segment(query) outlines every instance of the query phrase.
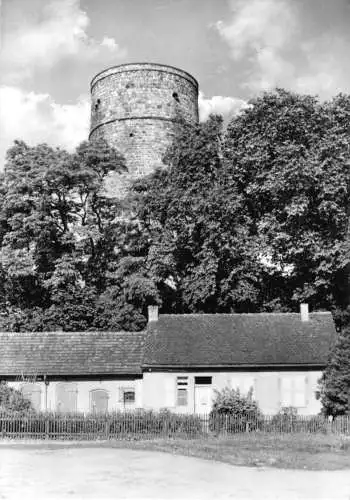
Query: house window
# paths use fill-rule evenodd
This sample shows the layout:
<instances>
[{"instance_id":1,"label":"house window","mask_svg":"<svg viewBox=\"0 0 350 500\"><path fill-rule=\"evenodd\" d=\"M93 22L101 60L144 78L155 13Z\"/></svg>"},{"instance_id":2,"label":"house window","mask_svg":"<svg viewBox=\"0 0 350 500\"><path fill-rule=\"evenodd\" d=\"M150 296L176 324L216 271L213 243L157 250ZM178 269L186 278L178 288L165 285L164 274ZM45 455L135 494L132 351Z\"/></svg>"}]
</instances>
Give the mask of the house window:
<instances>
[{"instance_id":1,"label":"house window","mask_svg":"<svg viewBox=\"0 0 350 500\"><path fill-rule=\"evenodd\" d=\"M134 387L120 387L119 390L119 403L123 404L125 406L134 404L136 400L135 391Z\"/></svg>"},{"instance_id":2,"label":"house window","mask_svg":"<svg viewBox=\"0 0 350 500\"><path fill-rule=\"evenodd\" d=\"M178 377L177 378L177 406L187 406L188 402L188 377L186 376L180 376Z\"/></svg>"},{"instance_id":3,"label":"house window","mask_svg":"<svg viewBox=\"0 0 350 500\"><path fill-rule=\"evenodd\" d=\"M212 383L212 377L210 376L196 376L195 379L195 385L211 385Z\"/></svg>"},{"instance_id":4,"label":"house window","mask_svg":"<svg viewBox=\"0 0 350 500\"><path fill-rule=\"evenodd\" d=\"M123 394L123 400L124 404L134 404L135 402L135 391L133 390L125 390Z\"/></svg>"},{"instance_id":5,"label":"house window","mask_svg":"<svg viewBox=\"0 0 350 500\"><path fill-rule=\"evenodd\" d=\"M282 407L288 407L290 406L298 408L306 406L306 377L302 375L296 375L284 376L281 379L280 387L281 389L281 395L280 399Z\"/></svg>"}]
</instances>

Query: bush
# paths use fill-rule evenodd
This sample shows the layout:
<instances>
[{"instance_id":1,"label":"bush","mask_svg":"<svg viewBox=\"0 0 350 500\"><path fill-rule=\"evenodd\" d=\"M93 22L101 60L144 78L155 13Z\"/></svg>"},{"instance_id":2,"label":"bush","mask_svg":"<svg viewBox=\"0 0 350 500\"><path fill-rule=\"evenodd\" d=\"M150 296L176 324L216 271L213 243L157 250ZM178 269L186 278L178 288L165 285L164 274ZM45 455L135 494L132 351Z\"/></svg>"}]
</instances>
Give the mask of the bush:
<instances>
[{"instance_id":1,"label":"bush","mask_svg":"<svg viewBox=\"0 0 350 500\"><path fill-rule=\"evenodd\" d=\"M256 430L260 427L262 416L257 403L253 398L253 390L251 389L247 395L242 395L239 389L234 389L226 387L221 391L216 390L212 409L209 418L209 427L211 431L216 432L224 431L231 433Z\"/></svg>"},{"instance_id":2,"label":"bush","mask_svg":"<svg viewBox=\"0 0 350 500\"><path fill-rule=\"evenodd\" d=\"M328 420L321 415L317 415L312 417L306 421L306 431L310 433L318 433L326 434L328 429Z\"/></svg>"},{"instance_id":3,"label":"bush","mask_svg":"<svg viewBox=\"0 0 350 500\"><path fill-rule=\"evenodd\" d=\"M321 415L306 417L308 416L298 417L298 412L297 408L291 406L289 407L283 407L277 414L273 416L270 422L266 426L265 430L268 432L272 432L293 433L297 432L320 433L327 433L327 420Z\"/></svg>"},{"instance_id":4,"label":"bush","mask_svg":"<svg viewBox=\"0 0 350 500\"><path fill-rule=\"evenodd\" d=\"M0 384L0 413L3 413L7 411L14 412L26 412L33 409L30 400L25 398L21 392L9 386L6 382L2 381Z\"/></svg>"},{"instance_id":5,"label":"bush","mask_svg":"<svg viewBox=\"0 0 350 500\"><path fill-rule=\"evenodd\" d=\"M291 406L289 407L284 407L275 415L272 418L269 426L271 431L282 432L292 432L296 431L298 421L297 414L297 409Z\"/></svg>"}]
</instances>

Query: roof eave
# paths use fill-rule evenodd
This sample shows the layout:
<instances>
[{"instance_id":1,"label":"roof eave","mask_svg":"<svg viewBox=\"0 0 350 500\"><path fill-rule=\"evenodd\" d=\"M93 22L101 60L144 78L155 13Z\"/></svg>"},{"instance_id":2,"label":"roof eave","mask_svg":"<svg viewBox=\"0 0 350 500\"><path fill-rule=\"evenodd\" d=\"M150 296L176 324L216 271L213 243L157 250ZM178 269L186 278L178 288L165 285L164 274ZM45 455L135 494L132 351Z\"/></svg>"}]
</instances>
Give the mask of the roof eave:
<instances>
[{"instance_id":1,"label":"roof eave","mask_svg":"<svg viewBox=\"0 0 350 500\"><path fill-rule=\"evenodd\" d=\"M221 369L226 370L249 369L282 369L324 369L327 363L325 360L325 362L311 363L275 363L253 364L187 364L142 364L142 371L155 370L187 370L191 371L200 370L217 370Z\"/></svg>"},{"instance_id":2,"label":"roof eave","mask_svg":"<svg viewBox=\"0 0 350 500\"><path fill-rule=\"evenodd\" d=\"M138 370L134 370L110 372L102 373L104 372L83 373L85 372L77 373L71 373L67 372L63 373L57 373L39 372L35 373L31 372L21 374L5 373L0 373L0 380L7 380L23 382L34 381L32 380L40 381L58 379L78 380L95 379L110 379L119 378L142 377L142 372L139 368Z\"/></svg>"}]
</instances>

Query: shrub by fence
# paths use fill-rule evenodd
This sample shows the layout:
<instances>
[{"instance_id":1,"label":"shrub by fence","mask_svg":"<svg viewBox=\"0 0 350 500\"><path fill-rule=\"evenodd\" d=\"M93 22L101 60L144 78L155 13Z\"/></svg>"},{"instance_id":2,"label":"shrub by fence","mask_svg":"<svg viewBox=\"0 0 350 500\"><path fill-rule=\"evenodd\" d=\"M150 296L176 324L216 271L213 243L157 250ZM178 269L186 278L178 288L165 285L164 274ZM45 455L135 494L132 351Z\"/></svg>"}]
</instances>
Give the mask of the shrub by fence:
<instances>
[{"instance_id":1,"label":"shrub by fence","mask_svg":"<svg viewBox=\"0 0 350 500\"><path fill-rule=\"evenodd\" d=\"M292 433L319 433L350 434L350 416L342 416L330 421L326 418L322 416L312 416L308 417L304 416L280 415L257 417L253 415L250 419L247 415L242 416L227 416L211 414L209 420L209 430L215 434L232 434L246 432L259 432L279 434Z\"/></svg>"},{"instance_id":2,"label":"shrub by fence","mask_svg":"<svg viewBox=\"0 0 350 500\"><path fill-rule=\"evenodd\" d=\"M145 411L137 411L102 414L87 414L21 413L0 413L0 438L60 439L71 440L122 439L144 439L178 437L186 439L204 438L213 435L226 435L249 432L257 432L281 434L286 433L329 433L350 435L350 416L337 417L331 423L325 417L319 416L306 417L302 416L283 414L272 416L251 415L253 416L225 415L212 413L206 416L177 414L166 411L161 412Z\"/></svg>"}]
</instances>

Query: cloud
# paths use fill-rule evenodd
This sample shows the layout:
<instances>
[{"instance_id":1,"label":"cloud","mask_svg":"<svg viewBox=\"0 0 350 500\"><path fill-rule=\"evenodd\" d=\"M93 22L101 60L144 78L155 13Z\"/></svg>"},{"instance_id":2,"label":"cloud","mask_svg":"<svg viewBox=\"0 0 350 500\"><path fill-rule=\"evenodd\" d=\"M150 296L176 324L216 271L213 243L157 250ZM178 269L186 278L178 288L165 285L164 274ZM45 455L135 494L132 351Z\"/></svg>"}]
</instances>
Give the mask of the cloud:
<instances>
[{"instance_id":1,"label":"cloud","mask_svg":"<svg viewBox=\"0 0 350 500\"><path fill-rule=\"evenodd\" d=\"M40 94L33 92L27 92L17 87L9 86L0 86L0 169L2 169L6 151L12 144L15 139L21 139L31 145L44 142L54 146L60 146L71 150L83 140L87 139L88 135L90 104L89 99L85 96L80 97L75 104L58 104L47 94Z\"/></svg>"},{"instance_id":2,"label":"cloud","mask_svg":"<svg viewBox=\"0 0 350 500\"><path fill-rule=\"evenodd\" d=\"M349 71L350 73L349 52L349 42L340 36L330 33L326 33L314 39L305 41L302 45L302 50L307 63L307 69L302 73L297 75L294 82L294 89L300 92L318 94L324 97L328 98L340 92L350 92Z\"/></svg>"},{"instance_id":3,"label":"cloud","mask_svg":"<svg viewBox=\"0 0 350 500\"><path fill-rule=\"evenodd\" d=\"M244 59L248 60L253 66L253 74L248 84L253 89L266 89L276 86L281 78L289 77L293 72L293 67L283 57L283 49L290 42L297 31L296 13L294 4L288 0L239 0L230 2L233 15L231 23L225 24L220 20L216 25L219 33L229 46L232 58L237 61Z\"/></svg>"},{"instance_id":4,"label":"cloud","mask_svg":"<svg viewBox=\"0 0 350 500\"><path fill-rule=\"evenodd\" d=\"M14 83L30 77L35 69L50 69L64 58L77 57L81 60L87 61L106 51L113 53L113 57L124 57L126 52L116 42L114 38L106 37L99 41L87 35L87 29L91 23L87 14L81 9L79 0L52 0L46 3L41 14L41 20L18 23L18 28L5 35L0 58L1 65L6 76L6 83Z\"/></svg>"},{"instance_id":5,"label":"cloud","mask_svg":"<svg viewBox=\"0 0 350 500\"><path fill-rule=\"evenodd\" d=\"M119 47L114 38L108 37L104 37L101 42L101 47L105 47L109 49L111 52L115 52L119 51Z\"/></svg>"},{"instance_id":6,"label":"cloud","mask_svg":"<svg viewBox=\"0 0 350 500\"><path fill-rule=\"evenodd\" d=\"M350 65L348 56L350 39L342 24L349 14L348 6L344 0L337 0L337 8L329 9L328 0L318 0L319 14L317 25L314 22L315 10L309 2L293 2L289 0L229 0L232 17L229 22L216 22L216 29L229 48L232 60L242 63L247 71L245 86L254 91L268 90L278 86L305 93L319 94L321 98L329 98L340 91L349 91L350 87L349 77Z\"/></svg>"},{"instance_id":7,"label":"cloud","mask_svg":"<svg viewBox=\"0 0 350 500\"><path fill-rule=\"evenodd\" d=\"M233 116L237 114L240 110L246 108L248 104L244 100L236 98L219 96L214 96L209 99L204 97L203 92L199 92L199 97L198 101L199 109L199 118L202 122L207 120L210 114L218 114L222 115L225 120L229 119Z\"/></svg>"},{"instance_id":8,"label":"cloud","mask_svg":"<svg viewBox=\"0 0 350 500\"><path fill-rule=\"evenodd\" d=\"M265 49L269 49L270 53L278 53L279 48L284 45L296 29L296 22L294 8L291 1L286 0L239 0L230 2L234 15L231 24L225 25L220 21L217 23L217 27L222 37L229 43L233 57L237 59L246 54L246 50L249 49L258 52Z\"/></svg>"}]
</instances>

